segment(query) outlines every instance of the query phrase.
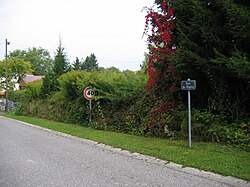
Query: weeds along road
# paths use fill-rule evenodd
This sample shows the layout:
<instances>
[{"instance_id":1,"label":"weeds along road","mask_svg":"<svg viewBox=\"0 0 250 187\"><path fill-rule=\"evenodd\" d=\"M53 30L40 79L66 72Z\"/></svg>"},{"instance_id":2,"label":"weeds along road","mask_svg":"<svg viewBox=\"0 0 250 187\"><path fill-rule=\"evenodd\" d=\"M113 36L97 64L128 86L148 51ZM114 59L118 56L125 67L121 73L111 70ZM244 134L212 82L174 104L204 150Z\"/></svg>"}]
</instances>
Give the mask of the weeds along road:
<instances>
[{"instance_id":1,"label":"weeds along road","mask_svg":"<svg viewBox=\"0 0 250 187\"><path fill-rule=\"evenodd\" d=\"M134 157L129 153L125 154L124 152L104 146L75 138L67 137L59 135L54 132L47 131L40 128L32 127L26 124L2 117L0 117L0 186L3 187L64 187L90 187L97 186L104 187L127 186L132 187L147 186L158 187L156 186L173 187L222 187L230 186L225 184L194 175L178 171L156 163L149 162L144 159L138 159Z\"/></svg>"}]
</instances>

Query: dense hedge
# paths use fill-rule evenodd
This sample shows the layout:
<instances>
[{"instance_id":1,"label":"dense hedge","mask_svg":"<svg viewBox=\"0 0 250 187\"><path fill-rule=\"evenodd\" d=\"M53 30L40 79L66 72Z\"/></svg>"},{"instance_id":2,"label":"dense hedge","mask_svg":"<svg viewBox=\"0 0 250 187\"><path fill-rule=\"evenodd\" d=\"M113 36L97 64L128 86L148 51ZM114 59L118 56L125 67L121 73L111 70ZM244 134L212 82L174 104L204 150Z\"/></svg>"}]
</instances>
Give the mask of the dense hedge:
<instances>
[{"instance_id":1,"label":"dense hedge","mask_svg":"<svg viewBox=\"0 0 250 187\"><path fill-rule=\"evenodd\" d=\"M114 72L111 70L106 70L102 71L96 71L92 72L82 71L71 71L59 77L58 81L60 90L44 100L41 94L41 88L42 84L39 82L28 84L24 95L20 99L20 106L17 111L18 114L31 115L67 122L84 123L88 122L88 101L84 98L83 93L84 88L88 86L92 86L96 93L96 96L93 101L93 117L100 117L103 110L102 108L110 109L111 111L117 108L117 110L125 109L129 106L132 105L135 100L143 95L144 86L147 80L147 76L143 73L125 72L124 73L118 72ZM15 93L17 95L24 91L19 91Z\"/></svg>"},{"instance_id":2,"label":"dense hedge","mask_svg":"<svg viewBox=\"0 0 250 187\"><path fill-rule=\"evenodd\" d=\"M187 121L187 113L186 106L178 105L174 111L165 112L156 111L152 114L152 106L162 104L151 97L145 90L145 84L147 80L147 76L140 72L114 72L109 70L91 72L83 71L72 71L63 75L58 79L60 86L60 91L56 92L49 97L45 99L40 95L41 86L41 82L35 82L28 85L25 92L21 91L15 92L16 98L19 98L20 103L19 107L15 112L19 115L23 115L39 117L58 121L76 123L97 129L106 130L110 130L140 135L177 139L186 139L188 134ZM192 114L193 136L193 140L204 141L213 141L237 144L249 146L249 122L243 122L228 124L221 119L207 111L201 111L193 109ZM96 96L93 101L92 118L92 124L89 123L89 102L83 97L83 91L86 86L92 86L96 93ZM153 127L149 125L153 123Z\"/></svg>"}]
</instances>

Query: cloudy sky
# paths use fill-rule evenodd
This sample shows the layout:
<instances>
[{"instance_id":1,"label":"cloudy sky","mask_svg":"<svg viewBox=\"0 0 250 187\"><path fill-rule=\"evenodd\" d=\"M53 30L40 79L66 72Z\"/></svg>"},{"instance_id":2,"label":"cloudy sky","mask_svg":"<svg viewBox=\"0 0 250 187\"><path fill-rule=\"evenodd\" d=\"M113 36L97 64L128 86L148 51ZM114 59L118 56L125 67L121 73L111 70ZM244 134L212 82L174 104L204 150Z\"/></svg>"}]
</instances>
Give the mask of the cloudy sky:
<instances>
[{"instance_id":1,"label":"cloudy sky","mask_svg":"<svg viewBox=\"0 0 250 187\"><path fill-rule=\"evenodd\" d=\"M146 11L142 11L144 6L151 6L154 0L69 0L0 0L0 60L4 59L5 53L5 38L12 44L8 46L8 51L12 51L16 49L26 49L29 47L41 47L48 50L53 57L59 42L59 36L61 36L63 45L68 58L72 61L77 57L85 59L87 55L94 53L97 57L100 66L105 67L109 67L114 66L122 70L128 69L131 70L136 70L140 69L140 64L144 58L143 54L147 51L146 37L142 38L144 28Z\"/></svg>"}]
</instances>

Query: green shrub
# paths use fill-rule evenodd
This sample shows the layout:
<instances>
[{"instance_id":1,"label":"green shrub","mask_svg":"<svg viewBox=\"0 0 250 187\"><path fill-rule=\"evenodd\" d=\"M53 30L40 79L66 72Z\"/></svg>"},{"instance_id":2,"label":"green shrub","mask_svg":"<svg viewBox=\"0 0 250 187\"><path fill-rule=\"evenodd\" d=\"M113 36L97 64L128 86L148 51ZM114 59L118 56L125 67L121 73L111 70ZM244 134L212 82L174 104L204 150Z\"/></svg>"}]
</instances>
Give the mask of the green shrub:
<instances>
[{"instance_id":1,"label":"green shrub","mask_svg":"<svg viewBox=\"0 0 250 187\"><path fill-rule=\"evenodd\" d=\"M42 83L43 85L43 80L41 80L43 79L39 80L28 83L25 90L27 99L33 100L36 99L40 98Z\"/></svg>"},{"instance_id":2,"label":"green shrub","mask_svg":"<svg viewBox=\"0 0 250 187\"><path fill-rule=\"evenodd\" d=\"M210 128L209 132L212 134L213 138L214 141L221 142L225 142L227 143L240 145L247 146L250 148L250 127L249 120L247 123L243 122L229 124L225 123L221 123L220 125L214 125Z\"/></svg>"},{"instance_id":3,"label":"green shrub","mask_svg":"<svg viewBox=\"0 0 250 187\"><path fill-rule=\"evenodd\" d=\"M147 76L138 72L128 72L124 73L110 70L104 70L91 72L81 71L72 71L62 75L58 80L60 89L49 97L42 99L41 92L41 82L35 82L28 85L25 92L17 92L15 93L21 102L19 107L15 112L20 115L34 116L64 122L84 124L96 129L116 131L139 135L152 136L175 139L187 139L188 135L188 112L186 106L180 105L173 109L169 110L165 108L172 108L172 103L167 98L161 100L153 98L145 89L145 85L147 80ZM249 123L235 123L231 124L223 123L221 119L207 111L201 111L193 108L192 113L192 139L198 141L215 141L243 145L249 145ZM89 101L84 98L83 91L87 86L92 86L96 93L96 97L92 100L92 123L89 125Z\"/></svg>"},{"instance_id":4,"label":"green shrub","mask_svg":"<svg viewBox=\"0 0 250 187\"><path fill-rule=\"evenodd\" d=\"M208 129L210 129L212 125L216 125L215 126L219 124L218 120L216 116L212 114L207 111L205 111L193 110L192 121L192 128L194 138L195 138L198 140L206 141L210 141L212 140L212 136Z\"/></svg>"},{"instance_id":5,"label":"green shrub","mask_svg":"<svg viewBox=\"0 0 250 187\"><path fill-rule=\"evenodd\" d=\"M44 118L53 119L59 121L79 123L86 123L89 119L88 101L84 98L83 93L84 88L91 85L95 91L97 96L93 99L93 120L96 120L96 128L112 129L122 131L129 131L129 127L124 127L126 126L123 120L119 119L125 119L125 112L142 91L147 80L147 76L141 73L129 72L123 73L110 70L104 70L102 71L94 71L90 72L84 71L72 71L64 74L58 78L59 90L49 97L40 97L45 99L39 99L40 90L42 86L35 84L29 85L25 95L29 100L24 100L18 112L20 114L30 115ZM99 123L100 115L107 110L111 114L103 116L104 120L108 122L106 126ZM97 110L98 106L97 105L98 101L101 110ZM34 102L30 102L31 99ZM34 103L40 103L37 105Z\"/></svg>"},{"instance_id":6,"label":"green shrub","mask_svg":"<svg viewBox=\"0 0 250 187\"><path fill-rule=\"evenodd\" d=\"M211 126L215 126L219 124L219 120L216 116L212 114L207 111L201 111L196 109L192 109L191 114L192 134L192 139L196 140L197 141L212 141L212 134L210 131ZM188 111L185 107L181 106L178 106L176 110L170 115L167 116L168 131L169 131L173 139L174 138L187 139L188 137Z\"/></svg>"},{"instance_id":7,"label":"green shrub","mask_svg":"<svg viewBox=\"0 0 250 187\"><path fill-rule=\"evenodd\" d=\"M9 92L9 100L15 102L19 102L24 98L25 94L25 90L19 90L15 91L11 90Z\"/></svg>"}]
</instances>

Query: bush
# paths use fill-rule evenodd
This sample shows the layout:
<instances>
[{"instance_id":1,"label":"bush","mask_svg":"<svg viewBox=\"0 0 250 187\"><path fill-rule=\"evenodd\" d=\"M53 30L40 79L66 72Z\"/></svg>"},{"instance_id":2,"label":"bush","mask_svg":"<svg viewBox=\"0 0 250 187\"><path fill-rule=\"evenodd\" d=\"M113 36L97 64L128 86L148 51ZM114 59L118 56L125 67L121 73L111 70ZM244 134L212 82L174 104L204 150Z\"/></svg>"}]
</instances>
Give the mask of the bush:
<instances>
[{"instance_id":1,"label":"bush","mask_svg":"<svg viewBox=\"0 0 250 187\"><path fill-rule=\"evenodd\" d=\"M118 131L133 134L175 139L188 139L188 112L186 106L181 105L173 107L174 103L168 100L167 96L161 96L165 99L160 100L151 96L144 88L147 80L147 76L138 72L115 72L110 70L88 72L84 71L71 71L58 78L59 90L46 99L42 99L41 91L41 82L36 82L29 84L25 92L17 91L14 95L18 95L21 102L15 114L33 116L65 122L84 124L96 129ZM235 123L229 124L220 122L223 120L207 111L201 111L193 108L192 113L192 139L198 141L210 141L225 142L233 144L245 145L249 145L249 123ZM83 97L83 89L88 86L92 86L96 93L96 97L92 101L92 123L89 125L89 102Z\"/></svg>"},{"instance_id":2,"label":"bush","mask_svg":"<svg viewBox=\"0 0 250 187\"><path fill-rule=\"evenodd\" d=\"M209 132L212 134L213 138L214 141L221 142L225 142L230 144L234 144L246 146L247 146L250 148L249 142L250 144L250 127L249 120L247 123L243 122L229 124L225 123L221 123L220 125L214 125L210 128Z\"/></svg>"},{"instance_id":3,"label":"bush","mask_svg":"<svg viewBox=\"0 0 250 187\"><path fill-rule=\"evenodd\" d=\"M41 92L41 88L43 84L43 80L36 80L38 81L34 81L27 84L26 88L25 92L26 90L26 95L27 99L33 100L35 99L39 99L40 97Z\"/></svg>"},{"instance_id":4,"label":"bush","mask_svg":"<svg viewBox=\"0 0 250 187\"><path fill-rule=\"evenodd\" d=\"M20 90L18 91L9 90L8 94L9 100L14 101L15 102L20 101L21 95L25 94L23 93L25 92Z\"/></svg>"},{"instance_id":5,"label":"bush","mask_svg":"<svg viewBox=\"0 0 250 187\"><path fill-rule=\"evenodd\" d=\"M219 125L219 122L216 116L212 114L207 111L205 111L193 110L192 121L193 135L196 140L203 141L211 141L212 139L212 135L209 131L212 125L216 126Z\"/></svg>"},{"instance_id":6,"label":"bush","mask_svg":"<svg viewBox=\"0 0 250 187\"><path fill-rule=\"evenodd\" d=\"M41 92L41 85L39 88L36 84L28 86L24 96L31 99L29 100L24 100L18 111L19 114L31 115L44 118L52 119L65 122L84 123L88 122L89 117L88 102L83 95L84 88L88 86L92 86L97 95L93 101L93 116L97 123L96 127L124 131L124 130L129 131L127 127L125 129L124 122L119 120L125 118L126 111L129 107L142 91L147 80L147 76L141 73L129 72L124 73L110 70L105 70L101 71L94 71L90 72L84 71L72 71L64 74L58 78L59 88L60 91L56 92L49 97L38 97ZM102 117L104 121L108 121L109 127L98 124L101 121L99 116L103 113L107 113L106 111L111 114ZM112 117L116 123L112 125ZM98 106L99 102L99 110L97 110ZM30 102L31 100L35 102ZM40 99L45 98L47 99Z\"/></svg>"},{"instance_id":7,"label":"bush","mask_svg":"<svg viewBox=\"0 0 250 187\"><path fill-rule=\"evenodd\" d=\"M212 141L212 135L210 131L211 126L215 126L219 124L219 120L218 117L212 114L207 111L202 111L195 109L194 108L191 112L192 135L192 139L193 139L197 141ZM181 106L178 106L176 110L167 116L168 131L169 131L173 139L174 138L187 139L188 137L188 110L184 107L180 105Z\"/></svg>"}]
</instances>

